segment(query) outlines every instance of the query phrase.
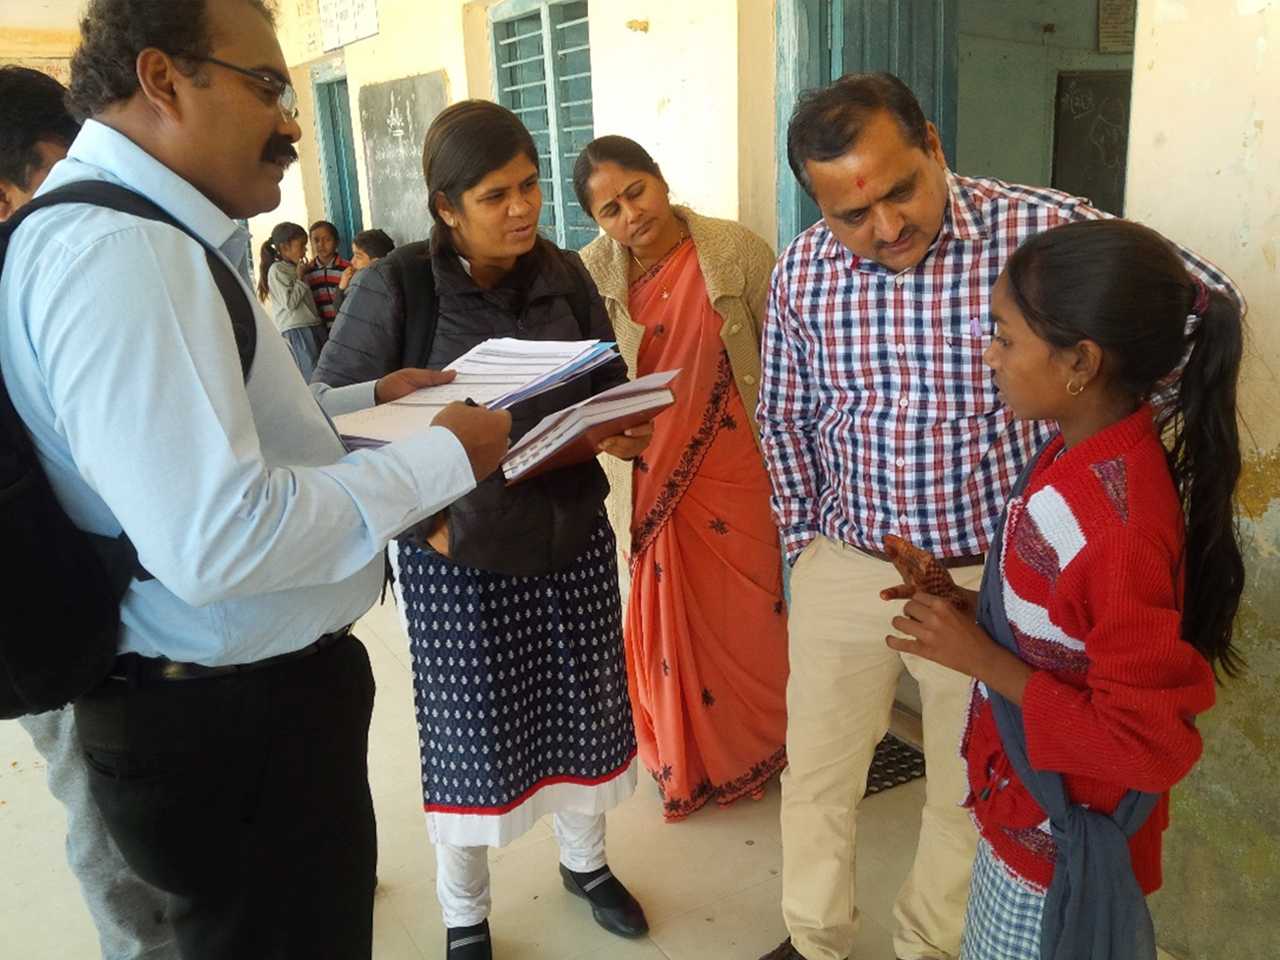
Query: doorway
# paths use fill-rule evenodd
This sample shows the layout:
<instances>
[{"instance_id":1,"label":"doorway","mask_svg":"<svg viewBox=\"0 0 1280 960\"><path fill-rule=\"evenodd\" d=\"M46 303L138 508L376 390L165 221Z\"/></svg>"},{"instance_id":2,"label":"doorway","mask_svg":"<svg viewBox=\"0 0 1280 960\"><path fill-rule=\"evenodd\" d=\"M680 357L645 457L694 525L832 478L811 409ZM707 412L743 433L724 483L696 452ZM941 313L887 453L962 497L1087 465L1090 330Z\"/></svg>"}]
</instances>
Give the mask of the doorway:
<instances>
[{"instance_id":1,"label":"doorway","mask_svg":"<svg viewBox=\"0 0 1280 960\"><path fill-rule=\"evenodd\" d=\"M1060 0L1032 5L1013 0L779 0L777 7L777 128L779 249L819 218L818 210L792 176L786 157L786 127L799 93L850 72L887 70L901 77L916 93L928 118L938 127L949 166L957 173L1033 186L1048 186L1088 198L1096 207L1121 216L1123 209L1136 0Z\"/></svg>"},{"instance_id":2,"label":"doorway","mask_svg":"<svg viewBox=\"0 0 1280 960\"><path fill-rule=\"evenodd\" d=\"M955 155L958 47L957 0L780 0L777 7L778 64L777 95L779 229L778 244L780 249L820 217L817 207L792 176L786 157L786 127L800 92L826 84L848 72L890 71L905 81L920 101L926 115L938 128L947 157Z\"/></svg>"},{"instance_id":3,"label":"doorway","mask_svg":"<svg viewBox=\"0 0 1280 960\"><path fill-rule=\"evenodd\" d=\"M316 105L316 127L319 141L326 216L338 228L340 255L350 260L352 237L363 229L352 127L349 92L347 78L341 78L315 83Z\"/></svg>"}]
</instances>

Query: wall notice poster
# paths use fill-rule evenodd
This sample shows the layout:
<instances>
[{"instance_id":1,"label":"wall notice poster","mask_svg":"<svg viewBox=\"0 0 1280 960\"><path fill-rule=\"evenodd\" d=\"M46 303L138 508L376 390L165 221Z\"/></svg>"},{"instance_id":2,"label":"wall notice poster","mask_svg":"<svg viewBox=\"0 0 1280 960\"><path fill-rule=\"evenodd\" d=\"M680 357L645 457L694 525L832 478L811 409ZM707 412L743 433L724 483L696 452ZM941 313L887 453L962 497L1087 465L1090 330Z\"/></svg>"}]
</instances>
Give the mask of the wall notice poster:
<instances>
[{"instance_id":1,"label":"wall notice poster","mask_svg":"<svg viewBox=\"0 0 1280 960\"><path fill-rule=\"evenodd\" d=\"M1098 0L1098 49L1100 53L1132 53L1134 49L1134 40L1136 25L1136 12L1137 0Z\"/></svg>"},{"instance_id":2,"label":"wall notice poster","mask_svg":"<svg viewBox=\"0 0 1280 960\"><path fill-rule=\"evenodd\" d=\"M319 0L322 44L325 51L332 51L359 40L376 35L378 31L377 0Z\"/></svg>"},{"instance_id":3,"label":"wall notice poster","mask_svg":"<svg viewBox=\"0 0 1280 960\"><path fill-rule=\"evenodd\" d=\"M323 51L320 23L319 0L295 0L296 17L295 21L300 27L301 60L311 60L321 55Z\"/></svg>"}]
</instances>

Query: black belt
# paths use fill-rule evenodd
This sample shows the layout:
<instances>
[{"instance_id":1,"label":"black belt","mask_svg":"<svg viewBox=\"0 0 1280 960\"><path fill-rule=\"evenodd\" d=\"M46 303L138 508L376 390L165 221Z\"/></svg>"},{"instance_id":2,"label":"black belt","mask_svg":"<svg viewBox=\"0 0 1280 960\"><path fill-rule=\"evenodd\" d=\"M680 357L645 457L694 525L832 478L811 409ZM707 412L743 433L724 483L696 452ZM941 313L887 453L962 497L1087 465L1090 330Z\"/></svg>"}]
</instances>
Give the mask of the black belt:
<instances>
[{"instance_id":1,"label":"black belt","mask_svg":"<svg viewBox=\"0 0 1280 960\"><path fill-rule=\"evenodd\" d=\"M350 635L352 629L350 625L324 635L314 642L298 650L248 663L219 666L207 666L193 663L177 662L162 658L145 657L134 652L117 656L112 672L106 679L124 681L136 684L158 681L175 681L205 679L241 674L309 656L325 649Z\"/></svg>"}]
</instances>

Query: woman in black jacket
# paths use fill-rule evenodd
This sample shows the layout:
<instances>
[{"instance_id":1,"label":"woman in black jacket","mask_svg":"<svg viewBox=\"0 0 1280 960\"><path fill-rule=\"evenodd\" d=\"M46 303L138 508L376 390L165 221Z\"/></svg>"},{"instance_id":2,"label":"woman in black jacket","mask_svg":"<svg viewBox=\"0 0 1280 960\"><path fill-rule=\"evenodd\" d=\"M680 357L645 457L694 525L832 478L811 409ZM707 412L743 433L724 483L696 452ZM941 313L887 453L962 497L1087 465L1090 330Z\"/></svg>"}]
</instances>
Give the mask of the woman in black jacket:
<instances>
[{"instance_id":1,"label":"woman in black jacket","mask_svg":"<svg viewBox=\"0 0 1280 960\"><path fill-rule=\"evenodd\" d=\"M622 641L614 536L603 509L608 484L596 461L547 473L508 489L499 474L391 548L396 598L412 647L425 811L438 862L437 890L448 931L448 960L489 959L487 847L506 845L553 812L565 888L590 902L596 921L614 933L636 937L648 931L643 910L605 865L605 812L633 793L635 746ZM436 117L425 139L424 168L435 226L429 243L402 249L360 273L351 286L313 379L335 386L360 382L408 364L442 369L484 339L502 336L536 340L613 339L603 304L578 256L560 249L537 234L541 203L537 148L516 115L493 103L475 100L455 104ZM626 380L626 367L620 360L580 380L513 408L513 442L547 414ZM602 450L629 460L642 453L652 429L647 425L606 441Z\"/></svg>"}]
</instances>

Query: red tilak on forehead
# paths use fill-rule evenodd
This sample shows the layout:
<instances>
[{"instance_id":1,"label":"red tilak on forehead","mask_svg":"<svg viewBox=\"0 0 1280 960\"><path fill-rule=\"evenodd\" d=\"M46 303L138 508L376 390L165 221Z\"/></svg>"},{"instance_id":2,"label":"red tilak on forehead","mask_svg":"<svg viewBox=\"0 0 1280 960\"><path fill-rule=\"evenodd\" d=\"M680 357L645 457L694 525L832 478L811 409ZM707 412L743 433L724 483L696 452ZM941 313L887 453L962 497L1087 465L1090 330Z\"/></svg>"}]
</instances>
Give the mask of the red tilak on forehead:
<instances>
[{"instance_id":1,"label":"red tilak on forehead","mask_svg":"<svg viewBox=\"0 0 1280 960\"><path fill-rule=\"evenodd\" d=\"M856 184L859 189L865 188L866 182L863 177L860 176L856 178Z\"/></svg>"}]
</instances>

